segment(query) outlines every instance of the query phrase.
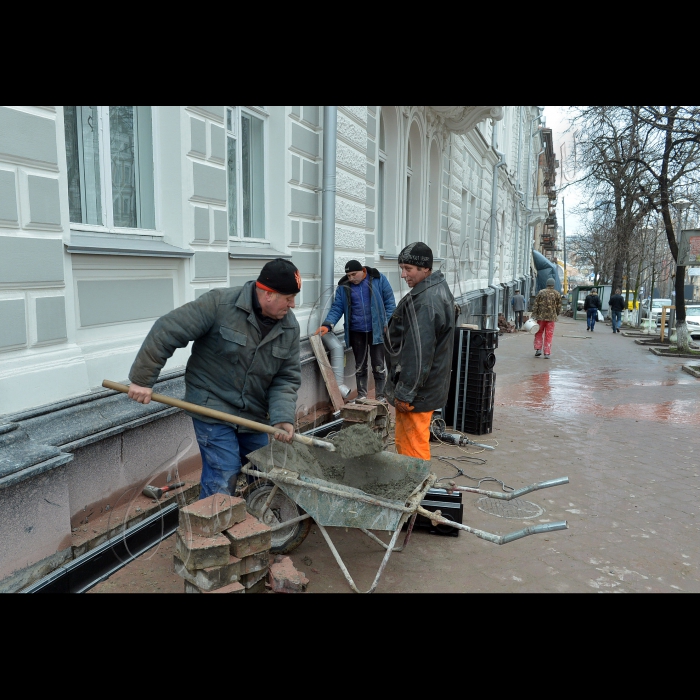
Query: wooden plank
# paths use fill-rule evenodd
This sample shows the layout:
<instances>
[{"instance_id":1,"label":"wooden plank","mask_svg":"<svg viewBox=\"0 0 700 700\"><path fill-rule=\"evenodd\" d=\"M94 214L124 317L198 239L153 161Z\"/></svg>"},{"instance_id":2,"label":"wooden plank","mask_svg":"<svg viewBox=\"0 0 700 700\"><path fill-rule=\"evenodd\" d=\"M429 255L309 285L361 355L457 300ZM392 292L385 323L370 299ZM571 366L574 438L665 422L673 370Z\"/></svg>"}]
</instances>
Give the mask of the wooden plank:
<instances>
[{"instance_id":1,"label":"wooden plank","mask_svg":"<svg viewBox=\"0 0 700 700\"><path fill-rule=\"evenodd\" d=\"M309 336L310 344L316 357L335 412L339 411L344 405L344 401L341 394L321 337L316 335Z\"/></svg>"}]
</instances>

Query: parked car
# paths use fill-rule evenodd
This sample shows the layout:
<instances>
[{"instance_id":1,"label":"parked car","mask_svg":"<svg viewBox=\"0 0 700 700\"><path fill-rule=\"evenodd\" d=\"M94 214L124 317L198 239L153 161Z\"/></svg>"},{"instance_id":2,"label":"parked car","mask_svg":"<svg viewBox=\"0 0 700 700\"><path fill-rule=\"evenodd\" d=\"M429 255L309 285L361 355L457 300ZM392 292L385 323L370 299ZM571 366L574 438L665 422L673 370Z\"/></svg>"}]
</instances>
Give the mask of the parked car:
<instances>
[{"instance_id":1,"label":"parked car","mask_svg":"<svg viewBox=\"0 0 700 700\"><path fill-rule=\"evenodd\" d=\"M647 298L644 301L641 306L641 318L651 318L655 321L657 325L660 324L662 312L662 306L671 306L673 303L671 299L658 298L651 300ZM666 323L668 323L669 310L667 310L667 316Z\"/></svg>"},{"instance_id":2,"label":"parked car","mask_svg":"<svg viewBox=\"0 0 700 700\"><path fill-rule=\"evenodd\" d=\"M686 305L686 322L689 334L694 339L700 339L700 304L692 304L690 305Z\"/></svg>"}]
</instances>

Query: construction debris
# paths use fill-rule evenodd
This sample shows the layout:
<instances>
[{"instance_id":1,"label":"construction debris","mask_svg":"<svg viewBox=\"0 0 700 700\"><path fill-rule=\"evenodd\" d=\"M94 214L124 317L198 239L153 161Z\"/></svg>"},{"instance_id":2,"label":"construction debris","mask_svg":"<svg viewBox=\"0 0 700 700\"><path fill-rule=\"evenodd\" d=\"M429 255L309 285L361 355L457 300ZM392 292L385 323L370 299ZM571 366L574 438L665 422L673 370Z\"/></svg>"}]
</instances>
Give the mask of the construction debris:
<instances>
[{"instance_id":1,"label":"construction debris","mask_svg":"<svg viewBox=\"0 0 700 700\"><path fill-rule=\"evenodd\" d=\"M303 572L296 570L290 557L277 555L269 570L270 584L273 592L278 593L301 593L305 591L309 581L305 576Z\"/></svg>"}]
</instances>

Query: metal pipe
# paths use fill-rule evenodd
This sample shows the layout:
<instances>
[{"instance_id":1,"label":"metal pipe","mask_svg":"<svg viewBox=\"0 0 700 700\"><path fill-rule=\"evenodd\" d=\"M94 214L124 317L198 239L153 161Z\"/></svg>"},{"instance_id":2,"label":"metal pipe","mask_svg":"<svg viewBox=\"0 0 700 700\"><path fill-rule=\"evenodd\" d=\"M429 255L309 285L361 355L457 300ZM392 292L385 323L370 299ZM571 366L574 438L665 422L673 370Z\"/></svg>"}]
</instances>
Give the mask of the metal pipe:
<instances>
[{"instance_id":1,"label":"metal pipe","mask_svg":"<svg viewBox=\"0 0 700 700\"><path fill-rule=\"evenodd\" d=\"M322 339L324 345L330 352L330 363L342 397L346 398L352 390L344 383L345 345L332 331L325 334Z\"/></svg>"},{"instance_id":2,"label":"metal pipe","mask_svg":"<svg viewBox=\"0 0 700 700\"><path fill-rule=\"evenodd\" d=\"M569 483L568 476L555 479L530 485L509 493L495 492L467 486L458 486L451 482L446 490L451 491L455 490L484 495L489 497L508 501L534 491ZM446 488L442 486L439 488Z\"/></svg>"},{"instance_id":3,"label":"metal pipe","mask_svg":"<svg viewBox=\"0 0 700 700\"><path fill-rule=\"evenodd\" d=\"M498 143L497 139L498 125L494 120L492 128L492 149L499 159L493 166L492 187L491 218L489 242L488 281L489 286L493 285L495 259L494 254L495 243L496 221L498 199L499 167L505 164L505 157L503 153L497 150Z\"/></svg>"},{"instance_id":4,"label":"metal pipe","mask_svg":"<svg viewBox=\"0 0 700 700\"><path fill-rule=\"evenodd\" d=\"M337 128L337 106L324 106L323 119L323 162L321 260L321 321L329 310L333 293L334 267L336 176Z\"/></svg>"},{"instance_id":5,"label":"metal pipe","mask_svg":"<svg viewBox=\"0 0 700 700\"><path fill-rule=\"evenodd\" d=\"M271 532L276 531L288 526L302 521L311 517L311 514L306 513L290 520L285 521L273 526L269 526Z\"/></svg>"}]
</instances>

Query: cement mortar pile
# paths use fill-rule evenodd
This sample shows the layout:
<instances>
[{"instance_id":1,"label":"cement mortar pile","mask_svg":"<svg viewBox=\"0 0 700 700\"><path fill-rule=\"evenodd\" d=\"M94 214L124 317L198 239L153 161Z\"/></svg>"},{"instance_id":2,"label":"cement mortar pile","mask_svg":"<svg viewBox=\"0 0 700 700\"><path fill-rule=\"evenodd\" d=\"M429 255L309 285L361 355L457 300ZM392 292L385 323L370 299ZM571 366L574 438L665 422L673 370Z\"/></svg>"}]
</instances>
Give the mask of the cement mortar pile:
<instances>
[{"instance_id":1,"label":"cement mortar pile","mask_svg":"<svg viewBox=\"0 0 700 700\"><path fill-rule=\"evenodd\" d=\"M343 429L334 437L332 441L339 456L345 459L350 459L375 454L382 451L384 447L381 436L366 425L357 425Z\"/></svg>"}]
</instances>

